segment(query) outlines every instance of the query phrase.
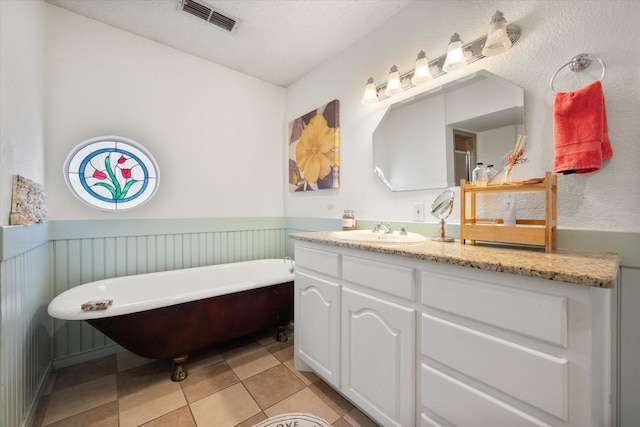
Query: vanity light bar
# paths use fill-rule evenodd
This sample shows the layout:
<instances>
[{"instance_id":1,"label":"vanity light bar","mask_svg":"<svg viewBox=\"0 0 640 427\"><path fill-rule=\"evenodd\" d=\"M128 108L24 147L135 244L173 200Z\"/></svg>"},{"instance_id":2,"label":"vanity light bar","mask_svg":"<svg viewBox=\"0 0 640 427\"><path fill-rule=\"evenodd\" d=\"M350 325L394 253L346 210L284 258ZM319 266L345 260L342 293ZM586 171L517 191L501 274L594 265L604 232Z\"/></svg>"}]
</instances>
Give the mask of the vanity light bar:
<instances>
[{"instance_id":1,"label":"vanity light bar","mask_svg":"<svg viewBox=\"0 0 640 427\"><path fill-rule=\"evenodd\" d=\"M483 48L488 36L484 36L462 46L468 65L485 57L482 53ZM429 67L433 79L446 74L443 70L443 66L447 55L445 54L432 61L429 61ZM520 27L516 25L507 25L507 33L513 46L520 39ZM400 79L403 89L406 90L415 87L411 80L414 74L415 70L410 71L400 75ZM378 101L386 99L390 97L384 93L388 83L386 82L375 87L378 95Z\"/></svg>"}]
</instances>

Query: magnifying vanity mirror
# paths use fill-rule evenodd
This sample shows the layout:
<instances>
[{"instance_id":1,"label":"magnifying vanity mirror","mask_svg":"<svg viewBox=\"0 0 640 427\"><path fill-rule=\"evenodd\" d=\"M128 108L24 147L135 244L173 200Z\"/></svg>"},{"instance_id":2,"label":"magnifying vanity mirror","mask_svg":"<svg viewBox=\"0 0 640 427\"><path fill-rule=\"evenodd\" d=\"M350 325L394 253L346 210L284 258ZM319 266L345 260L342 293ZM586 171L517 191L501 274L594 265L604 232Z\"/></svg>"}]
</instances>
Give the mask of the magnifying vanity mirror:
<instances>
[{"instance_id":1,"label":"magnifying vanity mirror","mask_svg":"<svg viewBox=\"0 0 640 427\"><path fill-rule=\"evenodd\" d=\"M392 104L373 133L373 158L374 172L391 191L399 191L444 188L459 185L460 179L470 180L470 174L478 161L499 169L504 163L503 155L512 149L517 136L524 133L524 90L514 84L484 70L472 74L450 82L409 99Z\"/></svg>"},{"instance_id":2,"label":"magnifying vanity mirror","mask_svg":"<svg viewBox=\"0 0 640 427\"><path fill-rule=\"evenodd\" d=\"M455 194L453 190L445 190L434 201L431 208L431 214L438 219L440 219L440 236L431 237L433 241L450 242L454 241L453 237L446 236L446 226L445 219L452 213Z\"/></svg>"}]
</instances>

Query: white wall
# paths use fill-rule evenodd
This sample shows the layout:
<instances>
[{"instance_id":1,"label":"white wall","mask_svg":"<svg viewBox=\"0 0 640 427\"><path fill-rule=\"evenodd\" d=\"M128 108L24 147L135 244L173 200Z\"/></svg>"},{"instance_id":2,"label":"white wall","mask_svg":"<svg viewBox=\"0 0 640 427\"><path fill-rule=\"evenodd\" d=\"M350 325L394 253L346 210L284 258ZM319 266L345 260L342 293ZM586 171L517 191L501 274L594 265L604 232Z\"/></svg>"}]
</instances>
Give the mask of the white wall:
<instances>
[{"instance_id":1,"label":"white wall","mask_svg":"<svg viewBox=\"0 0 640 427\"><path fill-rule=\"evenodd\" d=\"M45 8L43 2L35 1L3 0L0 5L0 226L9 224L13 175L18 174L44 185L44 64L45 36Z\"/></svg>"},{"instance_id":2,"label":"white wall","mask_svg":"<svg viewBox=\"0 0 640 427\"><path fill-rule=\"evenodd\" d=\"M516 167L513 178L536 177L553 168L553 93L549 88L549 80L556 70L577 54L587 52L603 59L608 67L603 84L614 156L598 173L562 176L559 180L559 227L571 228L640 231L638 216L640 205L640 151L637 146L640 139L640 58L639 54L640 36L640 3L632 1L474 1L423 0L412 3L333 60L322 65L289 88L286 119L290 120L332 99L340 99L341 147L341 189L308 193L285 193L285 212L286 216L341 217L343 209L354 209L357 218L409 221L413 218L413 203L423 201L429 206L440 190L400 192L390 192L372 172L371 135L391 100L384 101L375 106L364 106L360 102L367 78L372 75L378 84L384 81L391 65L396 64L401 72L410 71L420 48L432 59L444 54L450 35L457 31L465 43L484 35L493 12L501 10L509 22L520 25L522 32L521 40L509 51L497 57L487 58L470 65L466 71L441 77L423 89L412 89L396 99L405 98L470 72L483 68L525 88L525 131L528 136L526 156L530 162ZM556 88L567 91L577 89L591 82L602 71L597 63L580 75L565 70L557 81ZM459 222L459 213L456 209L450 218L451 222Z\"/></svg>"},{"instance_id":3,"label":"white wall","mask_svg":"<svg viewBox=\"0 0 640 427\"><path fill-rule=\"evenodd\" d=\"M284 129L285 89L261 81L51 5L47 5L46 112L46 175L48 219L240 217L283 215L283 193L286 187L284 163L282 156L285 142ZM66 187L62 172L65 159L74 146L89 138L104 135L119 135L138 141L155 157L160 169L160 187L154 198L144 205L131 211L112 213L95 210L76 199Z\"/></svg>"}]
</instances>

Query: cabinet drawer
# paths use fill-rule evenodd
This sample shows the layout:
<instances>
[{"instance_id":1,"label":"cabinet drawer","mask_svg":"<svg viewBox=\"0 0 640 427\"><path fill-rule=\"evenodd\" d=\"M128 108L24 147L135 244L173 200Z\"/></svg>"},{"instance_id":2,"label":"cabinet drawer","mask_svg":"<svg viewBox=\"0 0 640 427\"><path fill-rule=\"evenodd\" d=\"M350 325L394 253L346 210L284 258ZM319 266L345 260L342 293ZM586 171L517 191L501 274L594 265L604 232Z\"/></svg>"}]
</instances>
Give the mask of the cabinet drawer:
<instances>
[{"instance_id":1,"label":"cabinet drawer","mask_svg":"<svg viewBox=\"0 0 640 427\"><path fill-rule=\"evenodd\" d=\"M414 276L414 268L383 263L350 256L344 256L342 276L344 280L406 299L413 300L415 295Z\"/></svg>"},{"instance_id":2,"label":"cabinet drawer","mask_svg":"<svg viewBox=\"0 0 640 427\"><path fill-rule=\"evenodd\" d=\"M339 260L340 256L339 254L297 246L295 250L295 260L296 266L302 267L334 277L339 278Z\"/></svg>"},{"instance_id":3,"label":"cabinet drawer","mask_svg":"<svg viewBox=\"0 0 640 427\"><path fill-rule=\"evenodd\" d=\"M547 425L512 407L437 370L424 364L422 364L422 393L423 407L443 418L457 426L498 426L521 427L539 427ZM431 420L427 414L422 414L422 426L436 427L441 424Z\"/></svg>"},{"instance_id":4,"label":"cabinet drawer","mask_svg":"<svg viewBox=\"0 0 640 427\"><path fill-rule=\"evenodd\" d=\"M445 276L430 272L422 272L422 304L440 310L544 341L566 348L568 328L567 311L568 298L559 296L528 291L450 276Z\"/></svg>"},{"instance_id":5,"label":"cabinet drawer","mask_svg":"<svg viewBox=\"0 0 640 427\"><path fill-rule=\"evenodd\" d=\"M422 351L425 356L479 381L491 387L525 402L561 419L566 421L568 416L568 363L566 359L556 357L437 318L423 314L422 321Z\"/></svg>"}]
</instances>

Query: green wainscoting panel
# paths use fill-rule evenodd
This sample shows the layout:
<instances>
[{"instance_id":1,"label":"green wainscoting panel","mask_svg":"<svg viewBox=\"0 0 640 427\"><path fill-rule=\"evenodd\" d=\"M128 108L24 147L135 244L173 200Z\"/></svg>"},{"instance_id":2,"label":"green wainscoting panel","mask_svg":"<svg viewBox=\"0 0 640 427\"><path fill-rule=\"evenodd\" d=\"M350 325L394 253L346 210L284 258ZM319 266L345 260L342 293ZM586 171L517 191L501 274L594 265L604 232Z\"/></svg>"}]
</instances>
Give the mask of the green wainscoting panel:
<instances>
[{"instance_id":1,"label":"green wainscoting panel","mask_svg":"<svg viewBox=\"0 0 640 427\"><path fill-rule=\"evenodd\" d=\"M287 236L291 233L315 231L324 231L341 230L341 219L325 218L310 218L288 217L286 220L286 256L289 256L295 259L294 241Z\"/></svg>"},{"instance_id":2,"label":"green wainscoting panel","mask_svg":"<svg viewBox=\"0 0 640 427\"><path fill-rule=\"evenodd\" d=\"M64 239L127 236L170 234L184 234L208 232L235 231L275 229L285 229L285 221L283 217L241 217L237 218L187 218L165 219L121 219L99 220L56 220L51 222L51 232L49 237L53 240Z\"/></svg>"},{"instance_id":3,"label":"green wainscoting panel","mask_svg":"<svg viewBox=\"0 0 640 427\"><path fill-rule=\"evenodd\" d=\"M615 231L576 229L558 229L557 244L558 248L590 251L620 253L620 266L640 268L640 233L634 233Z\"/></svg>"},{"instance_id":4,"label":"green wainscoting panel","mask_svg":"<svg viewBox=\"0 0 640 427\"><path fill-rule=\"evenodd\" d=\"M0 226L0 261L10 259L23 253L29 251L46 243L49 239L49 224L46 222L42 224L34 224L27 226L22 225L10 226Z\"/></svg>"},{"instance_id":5,"label":"green wainscoting panel","mask_svg":"<svg viewBox=\"0 0 640 427\"><path fill-rule=\"evenodd\" d=\"M45 241L42 245L39 238L33 239L31 233L40 234L40 230L23 226L22 230L14 228L10 231L11 236L2 242L8 250L3 252L6 257L0 263L0 426L16 427L24 424L34 410L51 367L53 324L46 311L48 304L52 297L49 264L50 244ZM18 242L14 240L15 235L24 234L28 240Z\"/></svg>"}]
</instances>

